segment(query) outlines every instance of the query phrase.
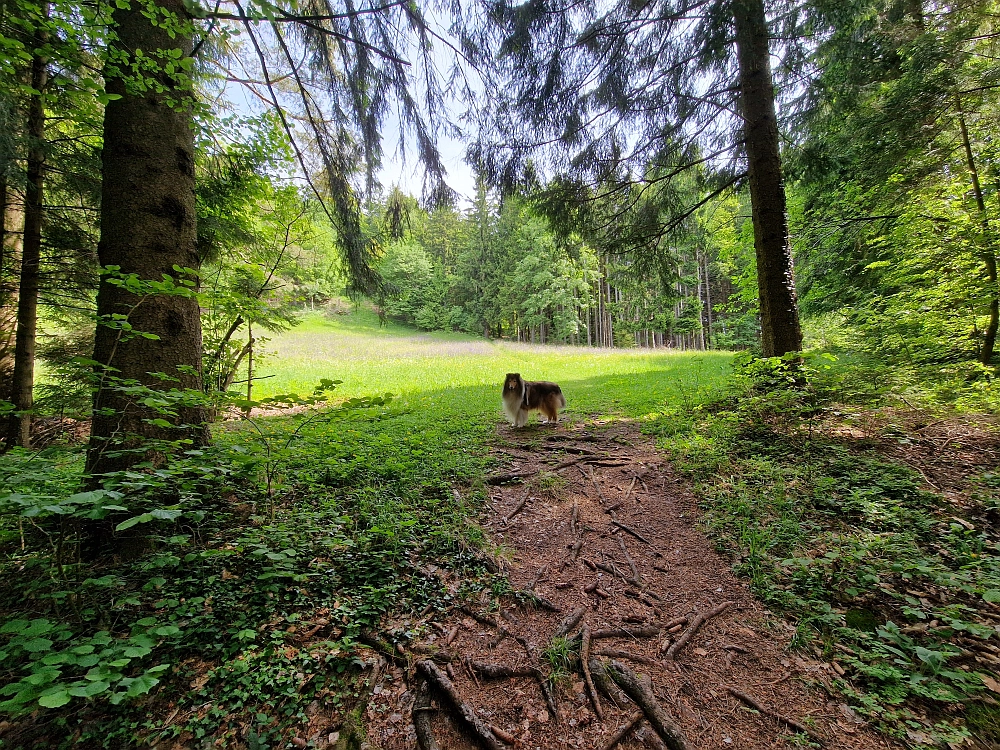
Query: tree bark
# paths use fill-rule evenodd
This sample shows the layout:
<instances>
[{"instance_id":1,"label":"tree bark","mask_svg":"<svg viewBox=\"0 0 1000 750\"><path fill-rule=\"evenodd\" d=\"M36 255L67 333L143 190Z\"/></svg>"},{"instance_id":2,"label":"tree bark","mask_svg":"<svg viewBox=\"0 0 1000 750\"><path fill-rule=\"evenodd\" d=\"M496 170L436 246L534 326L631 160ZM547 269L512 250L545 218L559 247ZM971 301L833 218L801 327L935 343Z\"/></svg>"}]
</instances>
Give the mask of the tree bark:
<instances>
[{"instance_id":1,"label":"tree bark","mask_svg":"<svg viewBox=\"0 0 1000 750\"><path fill-rule=\"evenodd\" d=\"M998 286L998 274L996 254L992 238L977 166L972 149L964 113L959 100L958 105L958 120L968 167L970 172L972 185L983 232L982 248L980 253L984 263L986 280L988 284L989 320L984 335L983 344L979 359L982 364L989 365L992 361L1000 320L1000 296Z\"/></svg>"},{"instance_id":2,"label":"tree bark","mask_svg":"<svg viewBox=\"0 0 1000 750\"><path fill-rule=\"evenodd\" d=\"M155 23L147 17L148 5L115 9L112 22L118 38L105 70L108 92L121 96L106 106L102 163L102 200L98 254L101 266L118 266L121 274L134 274L143 280L161 280L164 274L176 278L175 265L196 270L200 267L195 241L194 156L190 82L185 76L160 69L143 75L157 79L149 86L127 76L138 50L162 65L172 50L186 60L191 54L193 41L183 0L158 0ZM86 468L92 485L98 485L101 475L159 455L149 441L188 439L199 445L207 440L205 409L198 407L182 408L175 418L157 413L115 387L116 379L133 380L153 389L202 389L202 335L198 303L194 298L168 294L138 296L109 282L114 277L104 276L97 297L99 322L95 339L94 359L98 362L99 386L94 399L94 416ZM154 339L128 333L115 324L115 316L126 316L132 331L155 335ZM182 427L168 428L149 424L151 418L164 418ZM149 373L164 373L177 381L164 382ZM170 18L180 19L185 26L179 28Z\"/></svg>"},{"instance_id":3,"label":"tree bark","mask_svg":"<svg viewBox=\"0 0 1000 750\"><path fill-rule=\"evenodd\" d=\"M21 255L23 216L22 206L18 203L10 184L6 178L1 178L0 183L0 254L0 401L10 401L12 393L17 306L17 278Z\"/></svg>"},{"instance_id":4,"label":"tree bark","mask_svg":"<svg viewBox=\"0 0 1000 750\"><path fill-rule=\"evenodd\" d=\"M11 381L11 398L15 411L8 423L7 446L30 447L31 411L33 407L34 368L37 332L37 312L39 291L43 206L45 146L45 115L42 94L47 82L47 60L37 52L32 56L31 71L31 86L34 91L29 100L27 121L29 143L28 147L22 254L18 295L17 318L13 371ZM32 46L38 50L46 43L46 32L38 29L31 40ZM48 17L48 3L42 5L42 18Z\"/></svg>"},{"instance_id":5,"label":"tree bark","mask_svg":"<svg viewBox=\"0 0 1000 750\"><path fill-rule=\"evenodd\" d=\"M785 193L783 184L774 92L769 59L768 30L763 0L734 0L733 4L745 143L752 208L760 304L763 356L778 356L801 349L802 343L788 234Z\"/></svg>"}]
</instances>

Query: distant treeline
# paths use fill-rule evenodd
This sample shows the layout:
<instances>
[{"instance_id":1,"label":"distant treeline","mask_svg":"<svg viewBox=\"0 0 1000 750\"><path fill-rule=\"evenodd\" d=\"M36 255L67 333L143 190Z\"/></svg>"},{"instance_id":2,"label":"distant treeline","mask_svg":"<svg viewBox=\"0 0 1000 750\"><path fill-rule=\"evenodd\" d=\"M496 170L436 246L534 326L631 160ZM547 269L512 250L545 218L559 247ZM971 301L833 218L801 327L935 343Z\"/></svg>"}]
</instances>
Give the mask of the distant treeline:
<instances>
[{"instance_id":1,"label":"distant treeline","mask_svg":"<svg viewBox=\"0 0 1000 750\"><path fill-rule=\"evenodd\" d=\"M531 196L495 200L481 187L471 207L463 210L450 205L424 210L415 199L393 190L382 207L392 231L379 267L387 285L385 296L377 302L389 318L426 330L451 330L533 343L556 343L602 347L667 347L680 349L747 348L758 335L754 299L738 293L739 275L745 272L743 257L752 257L752 246L742 247L742 224L735 199L715 210L712 221L725 223L712 239L694 235L663 251L652 275L649 263L638 264L627 254L601 248L576 232L554 231Z\"/></svg>"}]
</instances>

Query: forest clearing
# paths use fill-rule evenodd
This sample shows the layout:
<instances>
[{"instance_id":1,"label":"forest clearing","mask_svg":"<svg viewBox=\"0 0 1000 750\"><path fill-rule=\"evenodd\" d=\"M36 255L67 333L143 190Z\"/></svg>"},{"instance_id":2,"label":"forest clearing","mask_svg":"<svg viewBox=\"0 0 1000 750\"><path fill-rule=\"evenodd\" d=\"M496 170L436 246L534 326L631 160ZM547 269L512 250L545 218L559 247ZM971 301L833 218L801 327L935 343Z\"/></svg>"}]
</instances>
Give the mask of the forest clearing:
<instances>
[{"instance_id":1,"label":"forest clearing","mask_svg":"<svg viewBox=\"0 0 1000 750\"><path fill-rule=\"evenodd\" d=\"M64 748L431 750L839 747L991 750L1000 746L1000 448L998 220L1000 216L1000 6L996 0L458 0L114 0L3 0L0 4L0 611L0 750Z\"/></svg>"},{"instance_id":2,"label":"forest clearing","mask_svg":"<svg viewBox=\"0 0 1000 750\"><path fill-rule=\"evenodd\" d=\"M495 343L462 334L423 334L338 304L270 342L259 367L269 394L335 374L351 407L295 406L290 415L223 421L211 447L166 471L133 475L130 490L174 486L181 492L168 514L211 508L211 520L183 521L140 563L107 564L85 581L24 573L45 568L29 548L8 563L17 596L50 598L134 635L104 659L121 664L105 682L125 699L132 684L123 662L147 664L148 697L111 704L71 704L57 721L39 714L3 726L6 747L82 745L188 747L204 743L254 747L414 747L422 713L441 748L482 744L442 693L421 698L427 659L501 744L528 747L602 747L628 726L617 747L661 746L649 723L613 686L590 697L579 660L584 629L590 656L653 678L651 694L690 747L768 747L787 742L852 748L934 743L942 736L988 747L996 738L988 694L998 658L989 646L1000 614L993 599L992 516L999 487L991 472L998 441L994 426L906 409L815 404L824 382L818 374L808 392L732 380L730 355L715 352L657 353ZM35 618L10 642L45 664L60 665L67 692L84 685L107 638L76 636L48 618ZM4 484L54 514L59 482L71 486L83 447L72 441L2 463ZM500 377L512 369L559 379L569 403L560 423L513 429L500 416ZM8 544L32 531L9 529ZM710 617L687 635L695 618Z\"/></svg>"}]
</instances>

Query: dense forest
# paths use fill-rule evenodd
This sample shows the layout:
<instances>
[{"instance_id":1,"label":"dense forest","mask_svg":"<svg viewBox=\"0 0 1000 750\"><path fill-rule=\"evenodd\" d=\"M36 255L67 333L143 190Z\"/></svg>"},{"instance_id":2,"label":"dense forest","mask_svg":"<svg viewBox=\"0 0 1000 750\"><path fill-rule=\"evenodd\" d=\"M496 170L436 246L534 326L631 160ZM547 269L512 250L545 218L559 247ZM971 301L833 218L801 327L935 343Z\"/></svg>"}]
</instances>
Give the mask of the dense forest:
<instances>
[{"instance_id":1,"label":"dense forest","mask_svg":"<svg viewBox=\"0 0 1000 750\"><path fill-rule=\"evenodd\" d=\"M739 397L717 401L736 415L708 431L735 456L749 445L775 455L757 428L813 435L817 414L834 414L853 398L878 408L972 409L988 424L998 404L995 386L1000 305L997 258L1000 211L1000 4L989 0L672 0L560 3L121 0L112 4L1 0L0 25L0 540L9 589L0 600L0 708L17 730L5 747L152 742L161 735L129 709L199 659L223 670L259 636L252 623L206 645L243 595L263 621L307 605L270 581L306 582L299 560L327 560L343 586L322 595L357 606L336 653L350 654L388 612L437 605L406 587L443 554L471 577L499 575L477 552L459 483L482 500L484 464L398 465L392 474L371 448L397 439L364 432L395 407L377 387L340 399L338 365L304 394L268 391L269 342L320 316L370 309L382 323L582 354L737 351ZM859 688L837 688L892 737L909 721L940 747L949 708L987 688L948 668L948 648L892 641L916 659L909 687L878 693L883 675L859 656ZM992 541L979 536L978 551L954 566L954 617L1000 601ZM205 577L223 587L233 576L214 556L239 553L262 579L213 615L184 610ZM449 186L443 143L461 142L475 194L462 196ZM201 733L264 748L264 735L195 712ZM331 449L303 468L295 447L316 418L327 427ZM404 513L372 499L410 481L398 497L458 505ZM658 439L681 441L678 415L663 399L654 409ZM813 610L797 610L782 604L831 648L833 627ZM413 429L470 452L458 427L437 432L424 424ZM289 741L294 712L269 722L275 743ZM377 569L400 599L374 597L369 571ZM871 534L911 526L932 532L901 512ZM401 188L415 161L425 180L418 195ZM772 544L791 566L801 551L786 539ZM317 542L323 524L360 535ZM745 419L754 423L727 443L719 436ZM973 480L992 499L994 475ZM343 467L363 454L369 463L352 474ZM982 565L984 578L955 580ZM115 732L102 737L107 710Z\"/></svg>"}]
</instances>

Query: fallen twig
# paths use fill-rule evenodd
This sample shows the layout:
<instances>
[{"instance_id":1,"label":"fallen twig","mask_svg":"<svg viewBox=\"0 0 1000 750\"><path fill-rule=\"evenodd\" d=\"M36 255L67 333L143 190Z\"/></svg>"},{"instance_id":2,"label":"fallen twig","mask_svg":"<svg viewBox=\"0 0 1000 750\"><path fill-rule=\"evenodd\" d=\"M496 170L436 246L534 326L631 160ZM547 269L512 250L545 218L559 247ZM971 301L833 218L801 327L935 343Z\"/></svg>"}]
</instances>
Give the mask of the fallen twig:
<instances>
[{"instance_id":1,"label":"fallen twig","mask_svg":"<svg viewBox=\"0 0 1000 750\"><path fill-rule=\"evenodd\" d=\"M626 724L611 736L601 750L611 750L631 733L637 729L645 718L645 714L640 710L631 716Z\"/></svg>"},{"instance_id":2,"label":"fallen twig","mask_svg":"<svg viewBox=\"0 0 1000 750\"><path fill-rule=\"evenodd\" d=\"M606 563L597 562L599 563L595 563L595 567L623 580L627 583L630 581L623 573L614 566Z\"/></svg>"},{"instance_id":3,"label":"fallen twig","mask_svg":"<svg viewBox=\"0 0 1000 750\"><path fill-rule=\"evenodd\" d=\"M461 698L451 680L431 660L422 660L417 662L416 667L452 704L458 713L484 746L490 750L502 750L502 746L487 724L481 720L472 707Z\"/></svg>"},{"instance_id":4,"label":"fallen twig","mask_svg":"<svg viewBox=\"0 0 1000 750\"><path fill-rule=\"evenodd\" d=\"M652 542L643 535L624 524L614 519L612 519L611 523L622 530L648 545L652 546Z\"/></svg>"},{"instance_id":5,"label":"fallen twig","mask_svg":"<svg viewBox=\"0 0 1000 750\"><path fill-rule=\"evenodd\" d=\"M731 686L727 686L726 690L732 695L742 702L761 713L772 718L785 725L796 732L805 734L813 740L822 745L826 745L826 740L822 737L799 722L774 711L765 708L755 699L749 695Z\"/></svg>"},{"instance_id":6,"label":"fallen twig","mask_svg":"<svg viewBox=\"0 0 1000 750\"><path fill-rule=\"evenodd\" d=\"M423 750L442 750L433 735L429 714L432 710L430 692L427 680L421 680L416 692L412 710L412 719L419 748Z\"/></svg>"},{"instance_id":7,"label":"fallen twig","mask_svg":"<svg viewBox=\"0 0 1000 750\"><path fill-rule=\"evenodd\" d=\"M589 667L591 636L591 631L585 623L581 631L581 666L587 691L594 709L596 715L602 722L604 719L604 714L592 677Z\"/></svg>"},{"instance_id":8,"label":"fallen twig","mask_svg":"<svg viewBox=\"0 0 1000 750\"><path fill-rule=\"evenodd\" d=\"M696 615L691 621L687 628L670 647L665 654L665 661L673 661L676 655L690 640L703 623L712 618L722 613L732 605L732 602L724 602L711 610Z\"/></svg>"},{"instance_id":9,"label":"fallen twig","mask_svg":"<svg viewBox=\"0 0 1000 750\"><path fill-rule=\"evenodd\" d=\"M614 660L605 665L606 673L642 710L653 729L667 745L670 750L687 750L686 738L680 728L646 685L642 683L634 672L622 663Z\"/></svg>"}]
</instances>

